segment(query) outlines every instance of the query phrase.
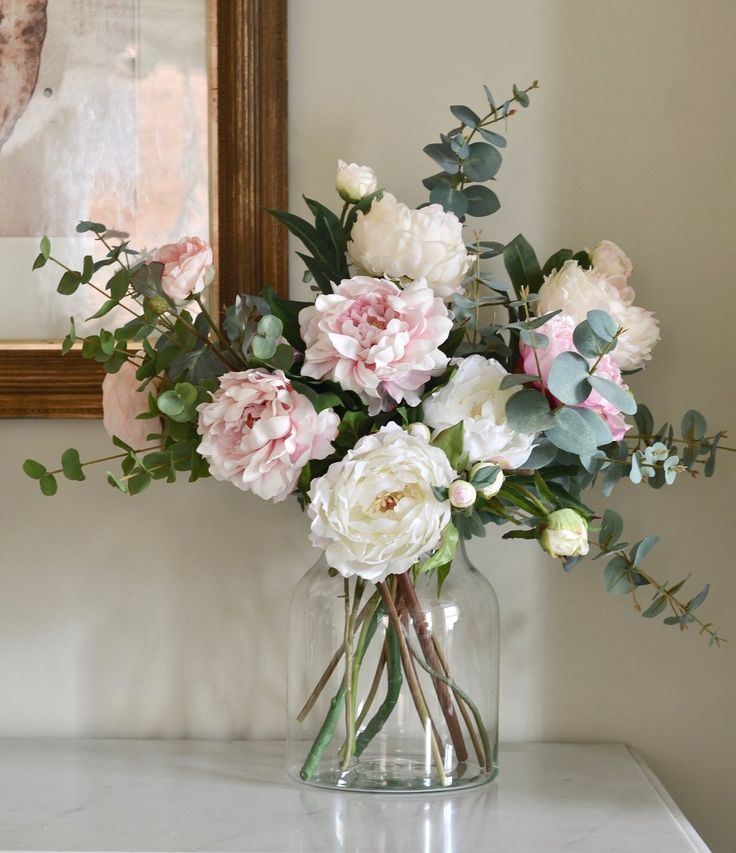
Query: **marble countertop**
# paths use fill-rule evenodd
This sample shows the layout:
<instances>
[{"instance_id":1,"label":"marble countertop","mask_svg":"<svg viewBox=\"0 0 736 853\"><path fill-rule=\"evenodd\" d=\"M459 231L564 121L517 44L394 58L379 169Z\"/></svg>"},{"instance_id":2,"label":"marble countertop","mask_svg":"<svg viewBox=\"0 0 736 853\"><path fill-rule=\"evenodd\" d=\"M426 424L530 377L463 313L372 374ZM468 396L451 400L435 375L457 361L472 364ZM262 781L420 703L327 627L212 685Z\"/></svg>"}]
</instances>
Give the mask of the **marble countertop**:
<instances>
[{"instance_id":1,"label":"marble countertop","mask_svg":"<svg viewBox=\"0 0 736 853\"><path fill-rule=\"evenodd\" d=\"M60 739L0 739L0 851L246 851L250 853L287 853L291 851L353 851L357 853L570 853L676 853L708 850L640 757L622 744L509 744L501 748L499 778L489 785L455 793L389 795L323 791L288 781L283 770L282 744L275 742L84 740Z\"/></svg>"}]
</instances>

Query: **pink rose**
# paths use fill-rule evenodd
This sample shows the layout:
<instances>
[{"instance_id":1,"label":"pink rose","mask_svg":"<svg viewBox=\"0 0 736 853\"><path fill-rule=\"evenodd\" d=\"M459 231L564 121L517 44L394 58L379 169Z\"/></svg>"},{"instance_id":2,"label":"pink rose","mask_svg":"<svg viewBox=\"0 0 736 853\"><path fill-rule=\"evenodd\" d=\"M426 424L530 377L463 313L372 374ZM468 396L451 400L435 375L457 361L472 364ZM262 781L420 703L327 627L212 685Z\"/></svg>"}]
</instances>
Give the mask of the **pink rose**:
<instances>
[{"instance_id":1,"label":"pink rose","mask_svg":"<svg viewBox=\"0 0 736 853\"><path fill-rule=\"evenodd\" d=\"M370 414L391 410L402 399L413 407L420 403L419 392L427 381L445 369L449 359L438 348L447 338L452 327L447 308L423 279L418 279L402 289L389 280L359 276L343 281L334 288L334 294L318 296L314 305L303 309L299 316L302 337L307 347L301 373L316 379L329 378L335 380L345 389L357 393L369 406Z\"/></svg>"},{"instance_id":2,"label":"pink rose","mask_svg":"<svg viewBox=\"0 0 736 853\"><path fill-rule=\"evenodd\" d=\"M155 250L148 259L149 263L156 262L164 264L161 283L167 297L177 301L183 301L202 291L206 284L204 276L213 263L212 247L196 236L180 239L177 243L166 244Z\"/></svg>"},{"instance_id":3,"label":"pink rose","mask_svg":"<svg viewBox=\"0 0 736 853\"><path fill-rule=\"evenodd\" d=\"M523 369L525 373L541 375L546 385L553 361L560 353L568 351L577 352L573 342L573 333L576 323L571 317L561 313L548 320L538 331L548 337L548 347L536 349L536 360L534 350L524 343L520 343L520 350L523 360ZM591 409L601 416L610 428L614 440L621 440L630 426L625 421L620 411L594 389L587 399L578 406ZM627 389L622 380L621 373L617 363L612 355L605 355L600 360L596 368L596 374ZM539 360L539 374L536 366Z\"/></svg>"},{"instance_id":4,"label":"pink rose","mask_svg":"<svg viewBox=\"0 0 736 853\"><path fill-rule=\"evenodd\" d=\"M212 476L219 481L228 480L243 491L251 491L263 499L282 501L294 490L302 467L311 459L325 459L333 450L331 442L337 437L339 417L330 408L317 413L310 401L294 390L282 371L251 370L227 373L220 377L220 388L213 394L211 402L199 405L199 433L203 436L197 452L208 461Z\"/></svg>"},{"instance_id":5,"label":"pink rose","mask_svg":"<svg viewBox=\"0 0 736 853\"><path fill-rule=\"evenodd\" d=\"M129 362L125 362L117 373L106 373L102 386L103 424L110 437L116 436L137 450L145 448L148 443L146 437L150 433L159 433L162 427L160 419L137 420L136 416L148 411L148 393L156 394L157 389L154 382L149 383L145 391L139 391L140 382L136 377L136 366Z\"/></svg>"}]
</instances>

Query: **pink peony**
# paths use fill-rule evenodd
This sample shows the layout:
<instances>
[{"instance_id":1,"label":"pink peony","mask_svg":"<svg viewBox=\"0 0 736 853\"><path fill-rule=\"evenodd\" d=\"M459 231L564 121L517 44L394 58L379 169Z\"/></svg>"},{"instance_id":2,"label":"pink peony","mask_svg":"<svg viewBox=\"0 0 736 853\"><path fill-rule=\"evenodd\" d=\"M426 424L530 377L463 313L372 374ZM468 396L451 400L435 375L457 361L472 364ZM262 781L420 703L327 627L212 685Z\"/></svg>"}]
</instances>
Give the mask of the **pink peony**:
<instances>
[{"instance_id":1,"label":"pink peony","mask_svg":"<svg viewBox=\"0 0 736 853\"><path fill-rule=\"evenodd\" d=\"M339 418L330 408L317 413L309 400L294 390L282 371L250 370L228 373L220 377L220 388L213 394L211 402L199 405L199 433L203 436L197 452L208 461L212 476L219 481L228 480L243 491L251 491L263 499L282 501L294 490L302 467L311 459L324 459L333 451L331 442L337 437Z\"/></svg>"},{"instance_id":2,"label":"pink peony","mask_svg":"<svg viewBox=\"0 0 736 853\"><path fill-rule=\"evenodd\" d=\"M161 284L166 295L173 300L180 301L190 299L193 294L200 293L206 285L205 275L213 262L212 248L197 236L180 239L177 243L166 244L155 250L148 258L148 262L158 262L164 265Z\"/></svg>"},{"instance_id":3,"label":"pink peony","mask_svg":"<svg viewBox=\"0 0 736 853\"><path fill-rule=\"evenodd\" d=\"M161 431L161 419L137 420L136 416L148 411L148 393L156 394L156 385L151 381L145 391L139 391L140 382L136 377L136 366L129 362L125 362L117 373L106 373L102 386L103 424L110 437L117 436L136 450L145 448L148 443L146 437L149 433L157 433Z\"/></svg>"},{"instance_id":4,"label":"pink peony","mask_svg":"<svg viewBox=\"0 0 736 853\"><path fill-rule=\"evenodd\" d=\"M542 379L546 382L554 360L560 353L568 351L577 351L573 342L573 333L576 323L572 318L563 313L555 316L546 322L538 331L549 338L548 347L536 349L536 361L534 349L521 341L520 350L523 360L523 371L530 374L537 374L537 359ZM614 440L621 440L630 427L625 421L620 411L594 389L587 399L579 405L594 411L602 417L609 427ZM600 360L596 369L596 374L626 388L622 381L620 370L613 355L606 355Z\"/></svg>"},{"instance_id":5,"label":"pink peony","mask_svg":"<svg viewBox=\"0 0 736 853\"><path fill-rule=\"evenodd\" d=\"M334 294L318 296L314 305L303 309L299 316L301 333L307 347L302 373L316 379L328 378L336 381L345 389L357 393L369 406L370 414L387 411L403 400L413 407L420 403L419 392L427 381L445 369L449 359L438 348L447 338L453 325L445 305L421 278L402 289L386 279L359 276L342 282L334 288Z\"/></svg>"}]
</instances>

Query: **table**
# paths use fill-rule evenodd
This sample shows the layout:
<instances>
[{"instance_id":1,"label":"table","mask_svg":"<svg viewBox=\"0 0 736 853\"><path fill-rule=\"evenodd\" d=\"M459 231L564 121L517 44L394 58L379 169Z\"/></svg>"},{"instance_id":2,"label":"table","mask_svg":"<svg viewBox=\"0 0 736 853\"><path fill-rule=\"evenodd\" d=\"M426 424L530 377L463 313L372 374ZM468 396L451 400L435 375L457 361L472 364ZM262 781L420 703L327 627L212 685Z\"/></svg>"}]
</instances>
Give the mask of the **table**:
<instances>
[{"instance_id":1,"label":"table","mask_svg":"<svg viewBox=\"0 0 736 853\"><path fill-rule=\"evenodd\" d=\"M387 795L324 791L288 781L283 770L283 746L280 742L38 739L0 739L0 851L246 851L250 853L289 853L293 851L353 851L357 853L575 853L680 853L708 850L637 752L620 744L519 743L501 746L499 779L489 785L454 793Z\"/></svg>"}]
</instances>

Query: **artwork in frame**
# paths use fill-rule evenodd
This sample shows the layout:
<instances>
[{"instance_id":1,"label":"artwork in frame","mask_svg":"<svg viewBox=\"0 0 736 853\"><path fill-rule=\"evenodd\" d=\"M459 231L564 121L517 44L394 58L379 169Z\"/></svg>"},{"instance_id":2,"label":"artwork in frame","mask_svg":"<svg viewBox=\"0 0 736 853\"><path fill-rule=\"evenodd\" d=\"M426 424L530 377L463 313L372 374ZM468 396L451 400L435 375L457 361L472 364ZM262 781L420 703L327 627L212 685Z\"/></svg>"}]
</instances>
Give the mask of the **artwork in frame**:
<instances>
[{"instance_id":1,"label":"artwork in frame","mask_svg":"<svg viewBox=\"0 0 736 853\"><path fill-rule=\"evenodd\" d=\"M4 308L0 321L0 415L7 417L99 417L102 369L73 352L61 357L60 340L66 333L71 312L79 322L96 310L81 297L70 309L69 300L55 294L54 269L30 272L41 235L48 234L61 261L83 255L89 236L74 234L79 219L92 219L129 233L135 246L152 247L193 233L210 239L215 249L218 277L214 308L232 301L237 293L255 291L267 282L283 292L287 286L285 235L265 210L286 206L286 10L281 0L0 0L0 294Z\"/></svg>"}]
</instances>

